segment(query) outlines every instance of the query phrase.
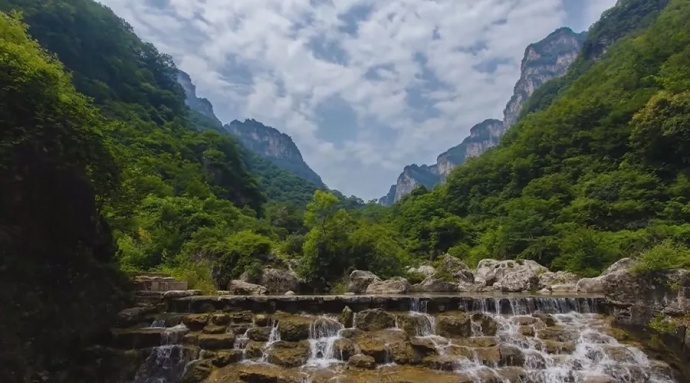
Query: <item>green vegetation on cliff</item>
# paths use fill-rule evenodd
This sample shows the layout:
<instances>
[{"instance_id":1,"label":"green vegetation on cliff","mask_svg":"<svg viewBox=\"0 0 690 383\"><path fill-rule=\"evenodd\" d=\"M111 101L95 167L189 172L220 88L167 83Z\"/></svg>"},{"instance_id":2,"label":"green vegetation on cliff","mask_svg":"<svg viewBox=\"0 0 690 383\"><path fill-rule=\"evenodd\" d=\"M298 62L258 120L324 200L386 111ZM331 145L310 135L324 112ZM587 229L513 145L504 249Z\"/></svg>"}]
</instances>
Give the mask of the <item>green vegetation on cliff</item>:
<instances>
[{"instance_id":1,"label":"green vegetation on cliff","mask_svg":"<svg viewBox=\"0 0 690 383\"><path fill-rule=\"evenodd\" d=\"M115 128L93 108L85 97L76 92L61 64L42 51L36 43L28 38L24 27L15 17L0 13L0 184L3 190L0 194L0 341L0 382L19 382L37 378L36 373L74 363L72 352L78 350L109 327L112 317L122 305L124 279L117 270L110 230L103 216L103 204L110 202L121 176L104 132Z\"/></svg>"}]
</instances>

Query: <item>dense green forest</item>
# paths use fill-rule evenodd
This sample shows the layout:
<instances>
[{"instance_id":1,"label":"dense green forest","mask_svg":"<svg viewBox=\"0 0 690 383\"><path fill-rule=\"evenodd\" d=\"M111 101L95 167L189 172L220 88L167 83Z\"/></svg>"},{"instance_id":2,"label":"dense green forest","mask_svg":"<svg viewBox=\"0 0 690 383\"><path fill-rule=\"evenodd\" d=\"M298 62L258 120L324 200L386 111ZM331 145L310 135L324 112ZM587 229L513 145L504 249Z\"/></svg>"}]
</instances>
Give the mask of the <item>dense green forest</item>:
<instances>
[{"instance_id":1,"label":"dense green forest","mask_svg":"<svg viewBox=\"0 0 690 383\"><path fill-rule=\"evenodd\" d=\"M591 276L624 256L640 257L649 268L690 266L690 3L682 0L626 0L610 11L589 32L582 55L564 78L548 83L532 97L520 121L507 133L499 146L455 169L445 184L433 190L419 188L390 209L315 187L243 148L213 121L186 107L173 60L136 36L129 25L107 8L91 0L0 0L0 89L0 207L0 277L1 337L0 361L8 373L66 363L63 347L77 347L98 334L127 299L126 272L164 270L205 291L226 288L227 282L245 273L258 274L266 264L284 268L291 262L310 287L320 291L338 291L351 269L368 269L384 277L405 274L406 267L449 253L473 265L483 258L532 259L552 268ZM24 377L0 375L2 381L21 381Z\"/></svg>"}]
</instances>

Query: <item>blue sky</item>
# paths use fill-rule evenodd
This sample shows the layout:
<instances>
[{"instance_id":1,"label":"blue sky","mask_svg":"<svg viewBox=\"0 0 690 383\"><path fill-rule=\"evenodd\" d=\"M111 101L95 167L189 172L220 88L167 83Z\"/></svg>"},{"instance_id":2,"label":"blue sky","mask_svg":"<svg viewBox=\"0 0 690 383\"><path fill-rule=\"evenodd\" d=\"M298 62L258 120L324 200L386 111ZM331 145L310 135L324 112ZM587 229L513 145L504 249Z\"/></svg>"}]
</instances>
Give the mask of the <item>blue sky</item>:
<instances>
[{"instance_id":1,"label":"blue sky","mask_svg":"<svg viewBox=\"0 0 690 383\"><path fill-rule=\"evenodd\" d=\"M225 123L235 119L255 118L292 136L308 163L330 187L368 200L385 194L404 166L413 163L434 163L437 155L462 141L473 125L488 118L500 118L519 75L520 62L527 45L540 40L559 27L568 25L577 31L586 30L614 0L100 0L132 25L138 35L172 56L179 67L190 74L197 87L198 94L211 100L220 119Z\"/></svg>"}]
</instances>

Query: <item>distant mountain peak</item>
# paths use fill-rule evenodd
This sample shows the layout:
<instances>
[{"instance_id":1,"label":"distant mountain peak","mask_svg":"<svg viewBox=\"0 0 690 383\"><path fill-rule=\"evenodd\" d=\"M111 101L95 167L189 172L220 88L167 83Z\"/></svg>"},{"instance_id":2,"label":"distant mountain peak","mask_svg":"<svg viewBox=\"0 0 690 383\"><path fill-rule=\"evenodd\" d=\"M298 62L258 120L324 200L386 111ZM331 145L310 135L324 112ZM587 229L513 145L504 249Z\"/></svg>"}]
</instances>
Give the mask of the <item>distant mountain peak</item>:
<instances>
[{"instance_id":1,"label":"distant mountain peak","mask_svg":"<svg viewBox=\"0 0 690 383\"><path fill-rule=\"evenodd\" d=\"M211 102L207 99L198 97L196 93L196 87L191 78L190 75L183 71L178 70L177 76L177 80L184 90L185 94L185 102L188 107L193 110L210 119L220 127L222 124L215 114Z\"/></svg>"},{"instance_id":2,"label":"distant mountain peak","mask_svg":"<svg viewBox=\"0 0 690 383\"><path fill-rule=\"evenodd\" d=\"M436 164L429 166L407 166L399 177L396 184L392 186L387 195L379 199L379 204L390 205L398 201L417 187L423 185L430 188L445 180L454 168L464 163L468 159L482 154L488 149L497 145L500 139L510 127L516 123L523 104L532 95L536 89L551 79L563 76L578 56L585 39L586 33L576 33L566 26L556 30L540 41L529 45L526 49L521 65L521 76L515 86L513 95L505 108L503 121L495 119L488 119L470 128L470 136L466 137L461 143L438 156Z\"/></svg>"}]
</instances>

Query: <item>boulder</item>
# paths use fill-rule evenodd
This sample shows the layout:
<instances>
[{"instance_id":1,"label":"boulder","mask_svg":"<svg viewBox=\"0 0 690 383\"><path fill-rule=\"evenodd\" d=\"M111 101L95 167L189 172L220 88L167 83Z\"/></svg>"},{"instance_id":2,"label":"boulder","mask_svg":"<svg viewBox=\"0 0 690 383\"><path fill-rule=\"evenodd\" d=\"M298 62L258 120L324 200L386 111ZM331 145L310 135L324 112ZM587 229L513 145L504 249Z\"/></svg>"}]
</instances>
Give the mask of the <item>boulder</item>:
<instances>
[{"instance_id":1,"label":"boulder","mask_svg":"<svg viewBox=\"0 0 690 383\"><path fill-rule=\"evenodd\" d=\"M269 340L272 329L271 327L252 327L247 332L247 337L251 340L259 342L266 342Z\"/></svg>"},{"instance_id":2,"label":"boulder","mask_svg":"<svg viewBox=\"0 0 690 383\"><path fill-rule=\"evenodd\" d=\"M235 339L235 335L232 333L226 333L224 334L205 334L199 335L198 340L198 344L200 348L210 350L228 349L232 349L234 344Z\"/></svg>"},{"instance_id":3,"label":"boulder","mask_svg":"<svg viewBox=\"0 0 690 383\"><path fill-rule=\"evenodd\" d=\"M381 281L374 281L370 284L368 286L366 290L366 294L405 294L411 290L411 286L407 279L400 277L395 277L389 280Z\"/></svg>"},{"instance_id":4,"label":"boulder","mask_svg":"<svg viewBox=\"0 0 690 383\"><path fill-rule=\"evenodd\" d=\"M118 313L117 318L117 323L119 326L126 327L132 326L136 324L144 322L148 322L150 316L156 313L156 308L152 305L147 305L147 306L128 308L123 310Z\"/></svg>"},{"instance_id":5,"label":"boulder","mask_svg":"<svg viewBox=\"0 0 690 383\"><path fill-rule=\"evenodd\" d=\"M283 270L269 267L262 270L261 275L255 280L252 279L246 271L240 278L245 283L255 282L260 285L265 287L269 293L276 294L283 294L289 291L300 291L301 282L295 272L288 270Z\"/></svg>"},{"instance_id":6,"label":"boulder","mask_svg":"<svg viewBox=\"0 0 690 383\"><path fill-rule=\"evenodd\" d=\"M232 349L234 350L230 350L219 352L216 355L212 360L212 364L217 367L221 368L231 364L237 363L241 361L243 357L243 353L242 350L238 350Z\"/></svg>"},{"instance_id":7,"label":"boulder","mask_svg":"<svg viewBox=\"0 0 690 383\"><path fill-rule=\"evenodd\" d=\"M433 277L428 277L420 283L416 284L411 287L411 291L416 292L424 293L443 292L459 292L461 289L458 283L449 282L444 280Z\"/></svg>"},{"instance_id":8,"label":"boulder","mask_svg":"<svg viewBox=\"0 0 690 383\"><path fill-rule=\"evenodd\" d=\"M388 348L386 342L382 339L374 337L365 336L357 339L357 345L361 353L368 356L372 357L376 363L380 364L384 364L388 361L389 353Z\"/></svg>"},{"instance_id":9,"label":"boulder","mask_svg":"<svg viewBox=\"0 0 690 383\"><path fill-rule=\"evenodd\" d=\"M229 282L227 290L233 295L266 295L268 291L264 286L259 285L245 282L241 280L233 280Z\"/></svg>"},{"instance_id":10,"label":"boulder","mask_svg":"<svg viewBox=\"0 0 690 383\"><path fill-rule=\"evenodd\" d=\"M364 310L356 314L356 327L363 331L377 331L395 327L395 317L391 314L381 309L372 309L368 310Z\"/></svg>"},{"instance_id":11,"label":"boulder","mask_svg":"<svg viewBox=\"0 0 690 383\"><path fill-rule=\"evenodd\" d=\"M446 316L439 316L436 320L436 333L441 336L449 338L465 338L471 336L472 332L471 325L471 321L469 316L465 314L458 314L460 315Z\"/></svg>"},{"instance_id":12,"label":"boulder","mask_svg":"<svg viewBox=\"0 0 690 383\"><path fill-rule=\"evenodd\" d=\"M476 280L480 281L486 286L497 286L502 292L520 292L537 290L539 286L539 276L549 271L548 269L531 260L526 260L516 261L512 260L500 261L489 259L485 259L480 262L475 273Z\"/></svg>"},{"instance_id":13,"label":"boulder","mask_svg":"<svg viewBox=\"0 0 690 383\"><path fill-rule=\"evenodd\" d=\"M376 365L375 361L373 357L359 354L351 357L348 362L348 366L358 369L374 369Z\"/></svg>"},{"instance_id":14,"label":"boulder","mask_svg":"<svg viewBox=\"0 0 690 383\"><path fill-rule=\"evenodd\" d=\"M354 355L356 351L354 343L350 339L344 338L340 338L335 341L333 345L334 353L337 359L341 360L346 361L353 355Z\"/></svg>"},{"instance_id":15,"label":"boulder","mask_svg":"<svg viewBox=\"0 0 690 383\"><path fill-rule=\"evenodd\" d=\"M548 271L542 273L538 275L539 283L538 288L543 289L547 288L555 292L555 286L571 285L574 286L580 278L573 273L562 271L554 272Z\"/></svg>"},{"instance_id":16,"label":"boulder","mask_svg":"<svg viewBox=\"0 0 690 383\"><path fill-rule=\"evenodd\" d=\"M407 271L409 273L415 273L423 275L426 277L430 277L434 275L436 273L436 269L433 266L429 265L420 265L420 266L416 268L412 267L408 268Z\"/></svg>"},{"instance_id":17,"label":"boulder","mask_svg":"<svg viewBox=\"0 0 690 383\"><path fill-rule=\"evenodd\" d=\"M452 256L446 253L440 260L440 264L443 271L451 274L457 281L467 283L473 283L475 278L474 274L468 266L463 262L457 258Z\"/></svg>"},{"instance_id":18,"label":"boulder","mask_svg":"<svg viewBox=\"0 0 690 383\"><path fill-rule=\"evenodd\" d=\"M635 262L630 258L623 258L613 264L603 272L600 276L593 278L584 278L579 280L576 284L576 292L580 293L599 294L605 293L605 288L604 284L607 279L615 278L620 274L629 274L628 270Z\"/></svg>"},{"instance_id":19,"label":"boulder","mask_svg":"<svg viewBox=\"0 0 690 383\"><path fill-rule=\"evenodd\" d=\"M209 314L190 314L183 317L182 321L184 325L188 328L193 331L198 331L205 327L209 319Z\"/></svg>"},{"instance_id":20,"label":"boulder","mask_svg":"<svg viewBox=\"0 0 690 383\"><path fill-rule=\"evenodd\" d=\"M495 336L497 332L497 328L498 326L495 320L490 316L483 313L475 313L472 317L472 321L478 326L484 336Z\"/></svg>"},{"instance_id":21,"label":"boulder","mask_svg":"<svg viewBox=\"0 0 690 383\"><path fill-rule=\"evenodd\" d=\"M429 332L433 330L432 325L427 317L422 315L406 314L399 314L397 317L397 327L404 331L411 336L415 336L430 335L423 332Z\"/></svg>"},{"instance_id":22,"label":"boulder","mask_svg":"<svg viewBox=\"0 0 690 383\"><path fill-rule=\"evenodd\" d=\"M310 331L314 319L312 318L301 316L284 316L279 319L278 326L278 330L282 340L294 342L309 339Z\"/></svg>"},{"instance_id":23,"label":"boulder","mask_svg":"<svg viewBox=\"0 0 690 383\"><path fill-rule=\"evenodd\" d=\"M361 294L365 293L369 285L374 282L380 281L380 278L374 274L368 271L356 270L353 270L349 277L348 292L357 294Z\"/></svg>"},{"instance_id":24,"label":"boulder","mask_svg":"<svg viewBox=\"0 0 690 383\"><path fill-rule=\"evenodd\" d=\"M211 373L213 369L213 365L211 360L196 360L187 365L181 380L181 383L199 383L205 381Z\"/></svg>"},{"instance_id":25,"label":"boulder","mask_svg":"<svg viewBox=\"0 0 690 383\"><path fill-rule=\"evenodd\" d=\"M519 348L515 346L506 344L502 344L499 348L500 358L500 365L505 366L520 367L524 366L525 362L525 356Z\"/></svg>"},{"instance_id":26,"label":"boulder","mask_svg":"<svg viewBox=\"0 0 690 383\"><path fill-rule=\"evenodd\" d=\"M309 356L309 343L305 342L291 342L279 341L274 343L268 352L268 361L273 364L288 368L295 368L305 364Z\"/></svg>"},{"instance_id":27,"label":"boulder","mask_svg":"<svg viewBox=\"0 0 690 383\"><path fill-rule=\"evenodd\" d=\"M340 322L345 328L349 328L353 327L354 318L354 314L352 310L351 310L349 306L345 306L339 317Z\"/></svg>"},{"instance_id":28,"label":"boulder","mask_svg":"<svg viewBox=\"0 0 690 383\"><path fill-rule=\"evenodd\" d=\"M304 381L303 375L298 371L289 370L278 366L262 364L248 364L241 367L240 371L238 373L239 379L230 380L232 382L265 383L300 383Z\"/></svg>"},{"instance_id":29,"label":"boulder","mask_svg":"<svg viewBox=\"0 0 690 383\"><path fill-rule=\"evenodd\" d=\"M292 291L288 291L283 295L288 296L293 296L296 294Z\"/></svg>"}]
</instances>

